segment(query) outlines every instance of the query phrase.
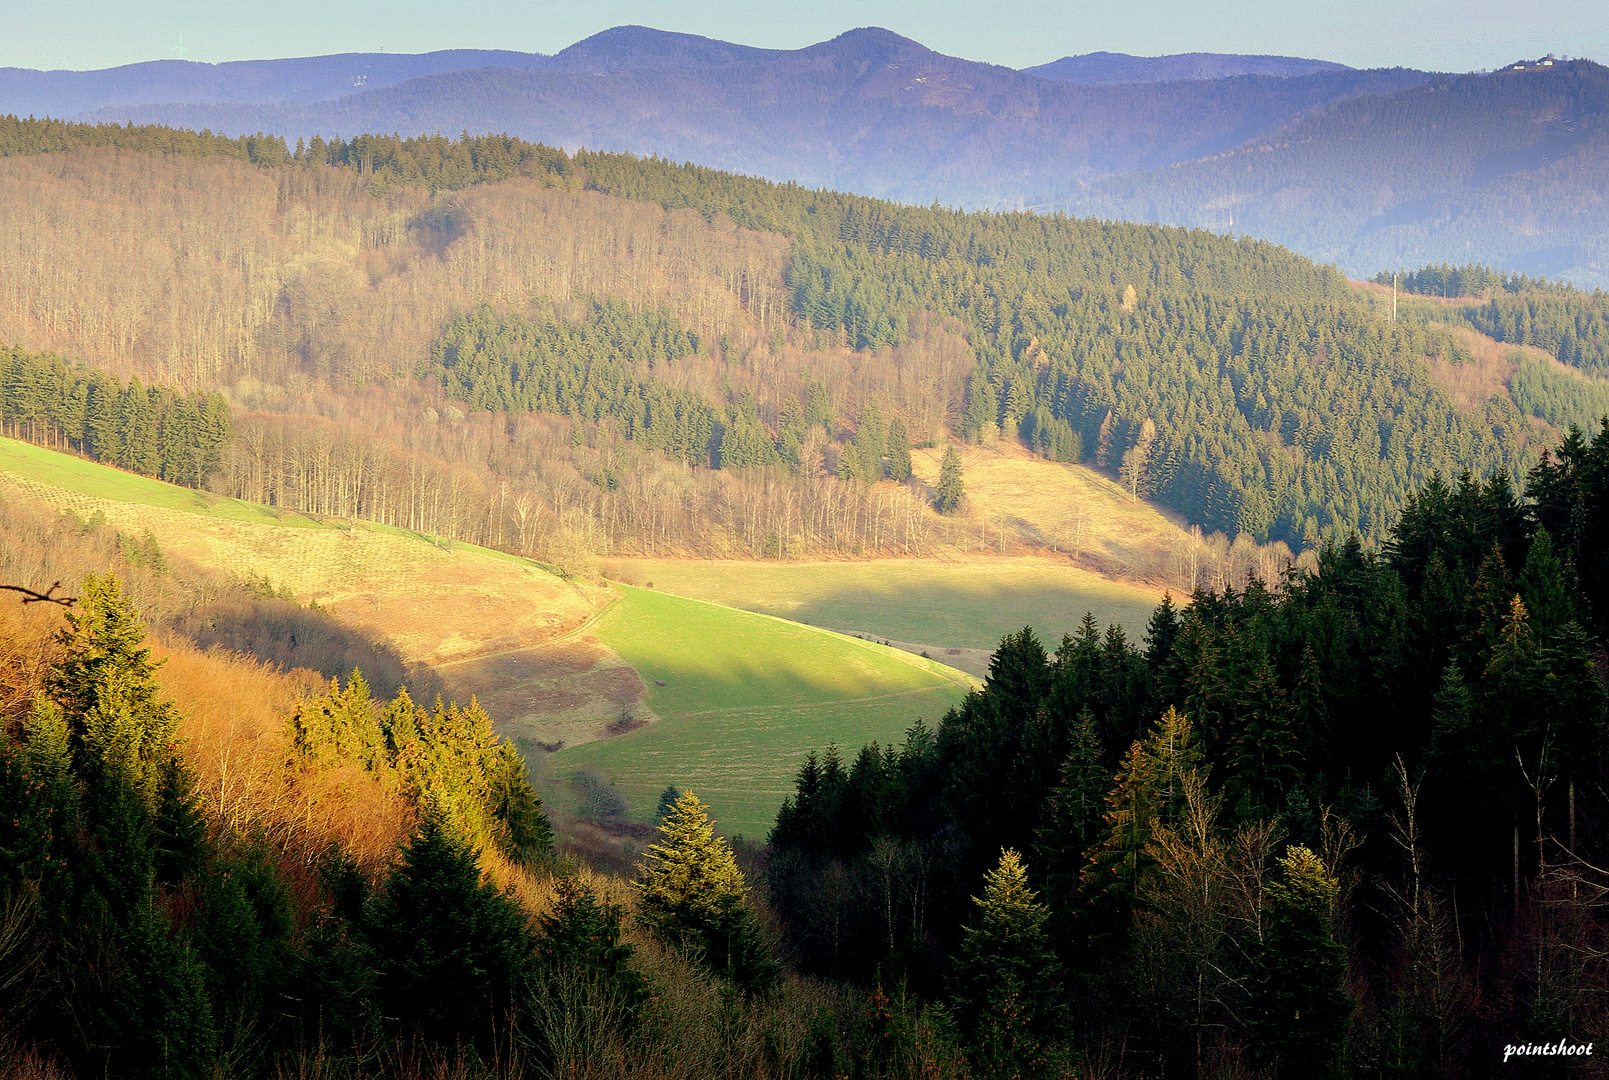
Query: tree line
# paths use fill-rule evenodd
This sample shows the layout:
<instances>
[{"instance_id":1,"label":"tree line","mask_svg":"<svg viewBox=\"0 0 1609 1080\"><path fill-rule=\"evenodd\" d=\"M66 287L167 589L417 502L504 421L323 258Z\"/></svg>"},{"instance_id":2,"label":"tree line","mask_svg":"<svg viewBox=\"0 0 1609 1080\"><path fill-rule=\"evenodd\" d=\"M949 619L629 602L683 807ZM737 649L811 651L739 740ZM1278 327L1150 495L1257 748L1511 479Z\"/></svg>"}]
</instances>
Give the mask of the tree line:
<instances>
[{"instance_id":1,"label":"tree line","mask_svg":"<svg viewBox=\"0 0 1609 1080\"><path fill-rule=\"evenodd\" d=\"M1459 300L1452 307L1436 306L1425 308L1422 313L1438 320L1460 322L1501 342L1544 349L1564 364L1594 372L1609 366L1609 299L1600 288L1589 293L1572 285L1518 273L1499 272L1479 263L1456 266L1437 264L1404 274L1379 273L1373 280L1384 285L1399 277L1399 288L1406 293Z\"/></svg>"},{"instance_id":2,"label":"tree line","mask_svg":"<svg viewBox=\"0 0 1609 1080\"><path fill-rule=\"evenodd\" d=\"M1405 293L1455 299L1479 297L1489 299L1497 293L1519 294L1529 292L1543 292L1559 295L1569 295L1578 291L1574 286L1518 272L1502 271L1483 264L1472 263L1462 264L1439 263L1427 265L1411 271L1381 271L1371 279L1377 284L1394 286Z\"/></svg>"},{"instance_id":3,"label":"tree line","mask_svg":"<svg viewBox=\"0 0 1609 1080\"><path fill-rule=\"evenodd\" d=\"M1609 624L1609 536L1600 535L1609 493L1609 424L1590 441L1577 432L1529 473L1522 497L1505 478L1434 480L1415 493L1381 549L1329 544L1312 572L1195 595L1181 611L1165 600L1139 643L1090 619L1050 651L1027 628L1001 641L985 685L932 728L917 723L901 745L810 755L773 827L768 888L805 970L870 986L902 981L952 1005L975 1061L1007 1059L1029 1076L1063 1053L1093 1057L1121 1044L1131 1067L1148 1075L1203 1075L1236 1062L1285 1075L1452 1075L1494 1059L1503 1042L1588 1041L1604 1019L1598 996L1609 980L1593 944L1606 925L1599 901L1609 808L1603 800L1605 708L1601 637ZM993 934L1015 951L1015 975L979 975L978 934ZM1014 893L1002 929L968 900L982 880Z\"/></svg>"},{"instance_id":4,"label":"tree line","mask_svg":"<svg viewBox=\"0 0 1609 1080\"><path fill-rule=\"evenodd\" d=\"M283 137L262 133L234 138L209 131L195 132L158 125L102 123L97 124L0 114L0 157L64 152L83 147L104 147L186 157L227 157L268 168L291 165L336 167L352 171L369 178L371 192L378 194L393 186L457 190L472 184L494 182L516 176L549 178L562 185L574 172L564 151L506 136L463 136L455 140L438 135L403 138L396 135L360 135L348 140L340 137L299 140L293 149Z\"/></svg>"},{"instance_id":5,"label":"tree line","mask_svg":"<svg viewBox=\"0 0 1609 1080\"><path fill-rule=\"evenodd\" d=\"M222 462L232 439L231 414L226 400L218 393L180 393L168 386L144 386L134 377L126 384L108 373L70 367L62 358L0 345L0 433L44 446L70 449L96 461L189 487L201 487Z\"/></svg>"}]
</instances>

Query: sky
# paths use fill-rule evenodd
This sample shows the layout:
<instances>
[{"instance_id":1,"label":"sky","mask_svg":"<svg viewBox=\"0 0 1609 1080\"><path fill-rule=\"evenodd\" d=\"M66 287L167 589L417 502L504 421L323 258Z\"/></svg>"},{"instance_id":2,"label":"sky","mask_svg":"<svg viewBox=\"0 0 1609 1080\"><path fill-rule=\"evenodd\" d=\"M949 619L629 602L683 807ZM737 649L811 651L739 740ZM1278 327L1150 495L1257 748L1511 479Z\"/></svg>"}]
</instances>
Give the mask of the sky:
<instances>
[{"instance_id":1,"label":"sky","mask_svg":"<svg viewBox=\"0 0 1609 1080\"><path fill-rule=\"evenodd\" d=\"M800 48L859 26L884 26L945 54L1019 68L1096 50L1151 55L1184 52L1228 52L1303 56L1361 66L1402 66L1445 71L1481 70L1548 53L1609 61L1609 23L1603 0L1371 0L1279 2L1272 0L1024 0L1011 4L933 0L815 0L809 4L721 0L600 0L560 3L543 0L274 0L0 0L0 67L90 69L164 58L211 62L353 52L423 52L447 48L490 48L549 53L613 25L638 24L769 48Z\"/></svg>"}]
</instances>

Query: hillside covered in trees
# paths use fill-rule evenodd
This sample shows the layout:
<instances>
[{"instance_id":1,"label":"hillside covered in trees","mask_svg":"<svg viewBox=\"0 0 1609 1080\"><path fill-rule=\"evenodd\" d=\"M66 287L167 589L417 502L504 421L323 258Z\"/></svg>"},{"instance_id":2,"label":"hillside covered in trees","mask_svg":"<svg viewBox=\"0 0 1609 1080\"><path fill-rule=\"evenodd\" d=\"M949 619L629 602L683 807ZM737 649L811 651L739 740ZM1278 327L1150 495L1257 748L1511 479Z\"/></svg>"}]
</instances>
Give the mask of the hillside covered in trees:
<instances>
[{"instance_id":1,"label":"hillside covered in trees","mask_svg":"<svg viewBox=\"0 0 1609 1080\"><path fill-rule=\"evenodd\" d=\"M324 442L353 442L405 472L422 452L460 507L427 529L496 538L536 527L553 542L613 553L705 545L717 531L754 554L884 547L883 515L898 518L897 550L921 549L935 533L919 492L843 464L864 414L900 422L912 443L1018 437L1046 457L1101 466L1209 530L1302 547L1349 534L1382 538L1414 489L1436 472L1523 470L1535 460L1536 434L1506 393L1460 408L1440 388L1432 372L1467 358L1456 336L1423 319L1394 324L1335 273L1265 244L1206 233L1063 218L913 208L626 156L562 152L505 138L323 141L292 148L271 137L230 140L173 131L12 121L0 137L9 198L0 208L17 273L0 285L0 336L132 376L233 397L241 435L219 481L233 493L322 512L363 514L362 483L332 483ZM585 330L605 312L613 330Z\"/></svg>"},{"instance_id":2,"label":"hillside covered in trees","mask_svg":"<svg viewBox=\"0 0 1609 1080\"><path fill-rule=\"evenodd\" d=\"M1462 322L1481 333L1507 344L1539 347L1563 363L1595 374L1609 367L1609 297L1599 288L1589 292L1561 283L1517 273L1501 273L1481 264L1450 265L1437 263L1397 277L1397 284L1404 293L1450 301L1425 307L1423 312L1433 318ZM1377 284L1390 285L1394 275L1383 272L1374 279Z\"/></svg>"}]
</instances>

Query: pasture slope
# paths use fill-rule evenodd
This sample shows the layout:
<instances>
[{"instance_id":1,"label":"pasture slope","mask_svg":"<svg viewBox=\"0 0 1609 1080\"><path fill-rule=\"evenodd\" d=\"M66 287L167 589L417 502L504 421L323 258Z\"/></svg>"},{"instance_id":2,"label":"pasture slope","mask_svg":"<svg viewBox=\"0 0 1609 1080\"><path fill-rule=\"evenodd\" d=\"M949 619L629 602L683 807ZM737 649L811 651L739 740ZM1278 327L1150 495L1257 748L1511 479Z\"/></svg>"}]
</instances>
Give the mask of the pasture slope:
<instances>
[{"instance_id":1,"label":"pasture slope","mask_svg":"<svg viewBox=\"0 0 1609 1080\"><path fill-rule=\"evenodd\" d=\"M477 694L510 736L520 737L524 723L605 723L622 688L637 680L616 656L580 631L608 598L604 590L562 579L535 562L372 523L314 517L179 487L12 440L0 439L0 496L12 487L89 522L98 516L111 528L136 536L150 531L168 557L285 589L301 603L316 603L339 619L391 643L407 661L437 668L456 697Z\"/></svg>"},{"instance_id":2,"label":"pasture slope","mask_svg":"<svg viewBox=\"0 0 1609 1080\"><path fill-rule=\"evenodd\" d=\"M629 559L604 563L604 571L615 579L697 599L887 641L981 677L1000 638L1029 625L1050 649L1090 611L1102 627L1115 622L1134 640L1142 636L1161 594L1150 587L1111 581L1060 558L1039 556L1007 557L977 556L963 560L883 559L858 562L769 563L675 559Z\"/></svg>"},{"instance_id":3,"label":"pasture slope","mask_svg":"<svg viewBox=\"0 0 1609 1080\"><path fill-rule=\"evenodd\" d=\"M528 560L368 523L311 517L182 488L15 441L0 439L0 501L11 491L27 492L62 510L134 535L150 531L168 556L246 577L264 579L392 642L406 659L434 667L457 697L479 696L501 731L527 753L563 744L549 765L560 774L586 766L616 781L638 814L645 817L666 784L695 788L709 800L725 831L763 836L803 754L811 747L897 738L919 715L935 721L977 683L963 672L893 649L772 617L630 587L608 590L564 580Z\"/></svg>"},{"instance_id":4,"label":"pasture slope","mask_svg":"<svg viewBox=\"0 0 1609 1080\"><path fill-rule=\"evenodd\" d=\"M868 741L898 741L919 716L932 725L978 683L951 667L889 647L771 616L621 584L621 599L599 618L592 631L641 675L647 685L647 703L660 720L616 737L560 751L552 763L560 768L591 768L612 781L638 817L651 811L666 784L695 791L710 804L724 832L764 837L807 752L835 743L851 754Z\"/></svg>"},{"instance_id":5,"label":"pasture slope","mask_svg":"<svg viewBox=\"0 0 1609 1080\"><path fill-rule=\"evenodd\" d=\"M1114 580L1154 584L1177 577L1182 555L1192 540L1180 517L1134 496L1094 467L1052 462L1031 453L1015 438L998 438L977 446L959 446L966 496L955 522L954 539L966 553L1006 555L1018 550L1049 551L1082 568ZM929 487L937 484L944 446L912 451L913 474Z\"/></svg>"}]
</instances>

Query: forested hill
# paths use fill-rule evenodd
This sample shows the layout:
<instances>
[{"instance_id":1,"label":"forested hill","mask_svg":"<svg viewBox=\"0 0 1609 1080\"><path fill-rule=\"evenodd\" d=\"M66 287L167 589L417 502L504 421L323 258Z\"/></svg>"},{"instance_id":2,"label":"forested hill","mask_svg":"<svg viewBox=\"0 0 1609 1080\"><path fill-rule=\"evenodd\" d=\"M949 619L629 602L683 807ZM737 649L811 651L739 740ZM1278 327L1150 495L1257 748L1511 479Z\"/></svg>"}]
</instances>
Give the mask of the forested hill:
<instances>
[{"instance_id":1,"label":"forested hill","mask_svg":"<svg viewBox=\"0 0 1609 1080\"><path fill-rule=\"evenodd\" d=\"M1604 177L1609 174L1609 69L1588 61L1524 64L1488 75L1447 76L1390 93L1357 97L1233 150L1183 165L1106 179L1066 205L1078 212L1228 229L1273 240L1363 276L1387 266L1474 259L1496 266L1593 285L1609 282L1609 210L1605 210Z\"/></svg>"},{"instance_id":2,"label":"forested hill","mask_svg":"<svg viewBox=\"0 0 1609 1080\"><path fill-rule=\"evenodd\" d=\"M1041 216L927 210L621 155L562 152L509 139L320 141L294 152L274 138L231 140L172 131L11 121L0 125L0 149L27 154L107 142L123 148L110 156L59 154L0 162L17 181L0 230L35 276L0 295L0 338L53 347L152 378L184 355L191 389L243 385L355 387L369 380L423 377L473 407L559 413L629 441L649 437L658 400L680 419L644 447L677 446L688 467L746 462L808 479L814 469L855 476L842 465L872 404L922 440L1020 438L1046 457L1097 464L1212 530L1299 545L1352 532L1381 537L1413 491L1435 473L1519 471L1535 460L1534 432L1505 393L1460 409L1438 387L1431 372L1467 357L1453 333L1423 320L1391 325L1336 272L1267 244L1192 231ZM125 217L44 230L32 206L95 207L173 182L185 184L186 219L174 241ZM307 249L285 222L305 212L363 251L364 274L316 276L299 271ZM283 266L280 291L242 307L238 331L162 308L195 294L196 312L215 309L215 295L250 295L267 277L240 279L244 260ZM117 289L148 289L154 308L125 326L108 323L114 282L69 271L103 259L118 267ZM564 330L575 300L620 300L621 333ZM202 244L212 253L174 287L166 267L183 254L126 260L119 251ZM582 474L611 493L627 466L595 462ZM465 339L456 321L486 299L496 301ZM621 225L648 213L669 215L640 236ZM201 172L208 154L239 159L224 171ZM740 431L744 452L733 459L722 442ZM598 245L598 267L573 262ZM686 341L671 351L630 342ZM128 153L143 147L169 155L157 160ZM371 322L385 349L366 343Z\"/></svg>"}]
</instances>

